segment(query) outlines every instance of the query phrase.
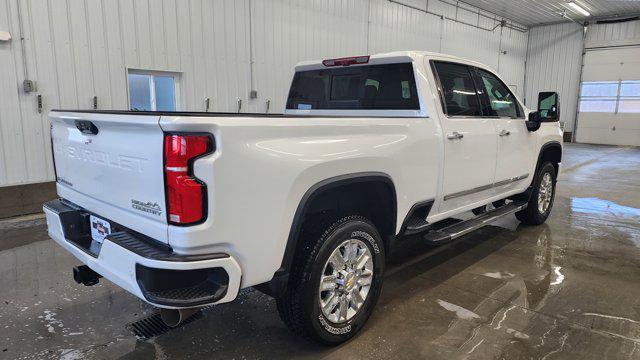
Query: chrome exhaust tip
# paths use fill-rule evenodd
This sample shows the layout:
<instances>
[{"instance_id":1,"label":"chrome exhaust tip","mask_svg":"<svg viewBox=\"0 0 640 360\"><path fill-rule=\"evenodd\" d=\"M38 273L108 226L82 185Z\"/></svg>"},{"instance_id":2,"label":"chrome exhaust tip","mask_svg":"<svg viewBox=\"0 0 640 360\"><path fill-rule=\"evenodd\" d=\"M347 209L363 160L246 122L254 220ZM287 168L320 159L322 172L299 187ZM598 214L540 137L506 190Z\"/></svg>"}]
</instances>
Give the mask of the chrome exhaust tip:
<instances>
[{"instance_id":1,"label":"chrome exhaust tip","mask_svg":"<svg viewBox=\"0 0 640 360\"><path fill-rule=\"evenodd\" d=\"M160 315L161 319L168 327L175 327L179 325L188 319L201 309L197 307L196 308L178 309L170 309L160 308Z\"/></svg>"}]
</instances>

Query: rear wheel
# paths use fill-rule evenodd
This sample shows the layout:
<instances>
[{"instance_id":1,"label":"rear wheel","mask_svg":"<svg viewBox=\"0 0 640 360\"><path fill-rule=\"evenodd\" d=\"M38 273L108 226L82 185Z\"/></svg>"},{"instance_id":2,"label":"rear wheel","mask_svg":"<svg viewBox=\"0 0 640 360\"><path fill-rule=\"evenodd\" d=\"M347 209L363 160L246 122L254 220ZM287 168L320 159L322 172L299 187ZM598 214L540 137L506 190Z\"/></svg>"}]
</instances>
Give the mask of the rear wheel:
<instances>
[{"instance_id":1,"label":"rear wheel","mask_svg":"<svg viewBox=\"0 0 640 360\"><path fill-rule=\"evenodd\" d=\"M336 345L353 337L363 326L369 317L376 303L380 293L384 268L384 247L378 231L366 218L358 216L347 216L318 231L305 233L303 250L298 253L293 265L288 289L284 295L277 300L278 309L281 317L293 332L329 345Z\"/></svg>"},{"instance_id":2,"label":"rear wheel","mask_svg":"<svg viewBox=\"0 0 640 360\"><path fill-rule=\"evenodd\" d=\"M545 222L551 211L555 195L556 172L553 164L549 162L544 162L536 175L533 186L533 191L529 200L527 208L521 211L516 213L516 218L523 223L529 225L539 225Z\"/></svg>"}]
</instances>

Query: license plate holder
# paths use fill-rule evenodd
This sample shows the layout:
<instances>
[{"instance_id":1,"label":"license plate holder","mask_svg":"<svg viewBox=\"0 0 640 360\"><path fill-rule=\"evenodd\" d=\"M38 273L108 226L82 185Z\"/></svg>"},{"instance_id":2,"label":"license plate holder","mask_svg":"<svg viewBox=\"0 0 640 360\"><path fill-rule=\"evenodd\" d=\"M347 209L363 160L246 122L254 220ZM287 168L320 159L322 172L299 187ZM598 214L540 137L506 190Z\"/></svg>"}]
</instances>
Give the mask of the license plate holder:
<instances>
[{"instance_id":1,"label":"license plate holder","mask_svg":"<svg viewBox=\"0 0 640 360\"><path fill-rule=\"evenodd\" d=\"M102 244L104 240L107 236L111 234L111 224L106 220L97 217L93 215L90 215L90 223L91 235L92 239L101 244Z\"/></svg>"}]
</instances>

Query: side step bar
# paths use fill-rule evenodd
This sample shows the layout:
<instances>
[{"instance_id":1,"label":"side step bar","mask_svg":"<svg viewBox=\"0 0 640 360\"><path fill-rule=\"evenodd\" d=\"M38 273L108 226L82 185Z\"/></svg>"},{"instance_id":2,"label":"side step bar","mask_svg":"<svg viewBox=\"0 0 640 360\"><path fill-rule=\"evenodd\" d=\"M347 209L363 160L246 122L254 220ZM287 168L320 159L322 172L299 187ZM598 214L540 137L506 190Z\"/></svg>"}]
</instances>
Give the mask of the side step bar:
<instances>
[{"instance_id":1,"label":"side step bar","mask_svg":"<svg viewBox=\"0 0 640 360\"><path fill-rule=\"evenodd\" d=\"M416 234L428 229L428 228L432 226L425 220L421 218L417 218L410 219L410 220L407 225L404 234L405 236L410 235Z\"/></svg>"},{"instance_id":2,"label":"side step bar","mask_svg":"<svg viewBox=\"0 0 640 360\"><path fill-rule=\"evenodd\" d=\"M492 223L501 218L515 213L526 208L527 204L523 202L513 202L496 209L489 211L469 220L459 222L455 224L447 226L438 230L427 232L423 237L424 241L433 244L441 244L453 240Z\"/></svg>"}]
</instances>

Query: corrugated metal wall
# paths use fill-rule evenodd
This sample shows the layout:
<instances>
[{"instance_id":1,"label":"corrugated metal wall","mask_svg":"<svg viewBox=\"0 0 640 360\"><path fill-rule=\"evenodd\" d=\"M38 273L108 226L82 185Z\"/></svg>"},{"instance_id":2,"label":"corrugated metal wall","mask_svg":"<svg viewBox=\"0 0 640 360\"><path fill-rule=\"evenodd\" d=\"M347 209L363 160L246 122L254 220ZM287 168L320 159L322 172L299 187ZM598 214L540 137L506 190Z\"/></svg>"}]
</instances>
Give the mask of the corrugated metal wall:
<instances>
[{"instance_id":1,"label":"corrugated metal wall","mask_svg":"<svg viewBox=\"0 0 640 360\"><path fill-rule=\"evenodd\" d=\"M596 24L589 26L585 40L585 47L590 48L594 47L611 46L640 45L640 21L628 21L630 22L625 22L605 24Z\"/></svg>"},{"instance_id":2,"label":"corrugated metal wall","mask_svg":"<svg viewBox=\"0 0 640 360\"><path fill-rule=\"evenodd\" d=\"M448 53L481 61L497 69L518 93L522 93L527 42L527 34L501 27L487 31L384 0L117 0L0 0L0 30L9 30L13 36L13 41L0 43L0 186L53 180L47 113L52 108L91 109L93 96L97 96L99 109L127 109L126 68L175 71L181 73L183 111L203 111L205 98L211 98L211 111L237 111L237 99L243 100L242 112L265 112L270 100L270 112L282 111L294 63L303 60L400 50L425 50ZM501 19L466 5L457 6L437 0L404 0L406 4L487 28L493 28ZM18 12L23 20L28 76L37 83L37 92L27 94L20 90L24 69L19 37ZM36 97L42 95L44 107L42 113L36 112ZM250 89L258 90L258 99L249 100Z\"/></svg>"},{"instance_id":3,"label":"corrugated metal wall","mask_svg":"<svg viewBox=\"0 0 640 360\"><path fill-rule=\"evenodd\" d=\"M551 25L532 28L529 33L529 41L526 72L526 80L525 99L527 107L537 109L537 93L544 91L555 91L559 92L561 104L561 121L565 123L565 131L573 131L576 115L583 47L583 28L575 23L562 23L564 24Z\"/></svg>"},{"instance_id":4,"label":"corrugated metal wall","mask_svg":"<svg viewBox=\"0 0 640 360\"><path fill-rule=\"evenodd\" d=\"M565 130L573 133L577 115L577 105L584 48L592 48L614 46L640 45L640 21L605 24L593 24L588 27L585 35L583 27L574 23L569 23L550 25L531 28L529 32L529 42L527 56L525 97L527 106L533 109L537 108L537 94L542 91L559 91L561 99L561 121L565 122Z\"/></svg>"}]
</instances>

